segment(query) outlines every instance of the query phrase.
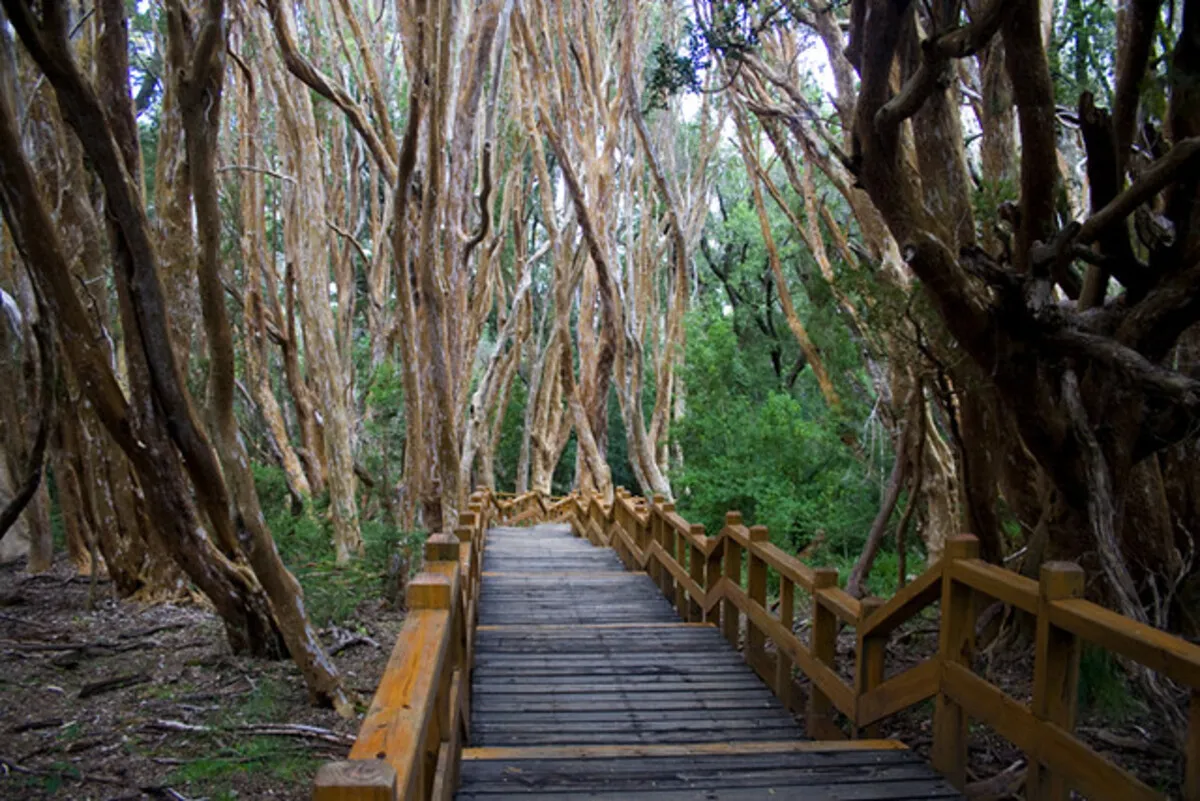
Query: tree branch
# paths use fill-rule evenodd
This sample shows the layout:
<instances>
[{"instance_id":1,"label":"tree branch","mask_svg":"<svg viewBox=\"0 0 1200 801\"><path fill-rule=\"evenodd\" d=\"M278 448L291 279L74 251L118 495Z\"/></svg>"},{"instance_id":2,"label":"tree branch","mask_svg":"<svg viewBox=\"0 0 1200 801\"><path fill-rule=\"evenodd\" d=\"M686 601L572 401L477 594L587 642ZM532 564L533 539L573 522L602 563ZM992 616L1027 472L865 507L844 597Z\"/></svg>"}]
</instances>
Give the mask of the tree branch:
<instances>
[{"instance_id":1,"label":"tree branch","mask_svg":"<svg viewBox=\"0 0 1200 801\"><path fill-rule=\"evenodd\" d=\"M53 355L54 342L48 311L35 282L34 289L37 299L37 315L31 324L38 353L39 369L38 401L38 424L21 483L13 497L0 511L0 539L2 539L34 496L41 481L54 407L55 365ZM6 211L5 217L10 218Z\"/></svg>"},{"instance_id":2,"label":"tree branch","mask_svg":"<svg viewBox=\"0 0 1200 801\"><path fill-rule=\"evenodd\" d=\"M1174 181L1178 180L1180 173L1193 168L1195 162L1200 163L1200 135L1179 141L1163 158L1157 160L1151 167L1141 174L1133 184L1083 223L1077 238L1079 244L1088 245L1096 241L1108 228L1124 219L1139 206L1152 198Z\"/></svg>"},{"instance_id":3,"label":"tree branch","mask_svg":"<svg viewBox=\"0 0 1200 801\"><path fill-rule=\"evenodd\" d=\"M917 70L902 88L900 92L877 111L874 120L876 126L883 132L893 129L903 121L916 114L929 96L939 86L948 60L973 56L988 43L998 31L1014 7L1013 3L1002 0L993 0L989 7L970 24L958 27L921 42L921 63Z\"/></svg>"}]
</instances>

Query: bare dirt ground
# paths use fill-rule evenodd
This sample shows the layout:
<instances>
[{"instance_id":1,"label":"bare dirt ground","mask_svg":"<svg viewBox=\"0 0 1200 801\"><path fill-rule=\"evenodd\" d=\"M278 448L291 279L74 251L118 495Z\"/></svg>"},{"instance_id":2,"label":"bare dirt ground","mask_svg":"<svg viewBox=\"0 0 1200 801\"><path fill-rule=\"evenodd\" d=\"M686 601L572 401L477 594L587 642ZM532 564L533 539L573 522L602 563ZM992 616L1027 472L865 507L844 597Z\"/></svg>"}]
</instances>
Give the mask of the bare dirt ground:
<instances>
[{"instance_id":1,"label":"bare dirt ground","mask_svg":"<svg viewBox=\"0 0 1200 801\"><path fill-rule=\"evenodd\" d=\"M0 798L99 801L158 799L226 801L233 799L308 799L311 794L311 778L322 761L344 757L359 722L342 720L331 710L311 707L299 675L290 662L270 662L231 655L218 618L201 606L151 605L112 600L107 583L98 583L95 610L87 611L88 581L76 578L64 558L50 573L30 577L19 564L0 567ZM321 633L330 648L353 641L334 658L349 683L368 704L404 616L380 601L362 601L350 619Z\"/></svg>"}]
</instances>

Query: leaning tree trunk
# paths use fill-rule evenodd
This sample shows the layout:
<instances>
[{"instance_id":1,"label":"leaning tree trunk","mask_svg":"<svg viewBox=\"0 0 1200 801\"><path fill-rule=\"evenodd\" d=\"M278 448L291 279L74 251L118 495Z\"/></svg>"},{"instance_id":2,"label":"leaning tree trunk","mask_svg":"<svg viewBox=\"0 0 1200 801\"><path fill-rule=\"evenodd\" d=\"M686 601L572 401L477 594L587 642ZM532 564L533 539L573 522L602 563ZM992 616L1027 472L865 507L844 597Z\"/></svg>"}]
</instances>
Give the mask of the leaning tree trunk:
<instances>
[{"instance_id":1,"label":"leaning tree trunk","mask_svg":"<svg viewBox=\"0 0 1200 801\"><path fill-rule=\"evenodd\" d=\"M281 122L281 145L291 164L296 183L287 189L286 223L295 246L296 287L303 324L307 366L314 380L323 413L323 436L334 540L338 561L345 562L363 551L358 521L350 423L344 376L334 335L335 323L330 305L328 237L324 220L324 182L321 171L320 144L309 92L291 93L274 69L273 74Z\"/></svg>"}]
</instances>

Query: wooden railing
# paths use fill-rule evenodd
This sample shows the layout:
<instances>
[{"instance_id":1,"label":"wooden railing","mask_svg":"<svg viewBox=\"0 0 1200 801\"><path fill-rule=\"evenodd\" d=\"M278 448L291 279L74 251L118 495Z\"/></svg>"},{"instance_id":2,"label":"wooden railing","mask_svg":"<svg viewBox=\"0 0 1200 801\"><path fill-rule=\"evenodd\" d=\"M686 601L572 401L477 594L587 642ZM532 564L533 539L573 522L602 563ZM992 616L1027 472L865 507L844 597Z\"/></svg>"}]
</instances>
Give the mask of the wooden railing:
<instances>
[{"instance_id":1,"label":"wooden railing","mask_svg":"<svg viewBox=\"0 0 1200 801\"><path fill-rule=\"evenodd\" d=\"M535 524L547 519L547 511L549 499L538 492L532 491L518 495L498 494L488 493L497 514L497 522L504 525L515 526L526 524Z\"/></svg>"},{"instance_id":2,"label":"wooden railing","mask_svg":"<svg viewBox=\"0 0 1200 801\"><path fill-rule=\"evenodd\" d=\"M469 729L470 679L483 542L489 521L510 510L514 502L501 500L486 493L475 493L453 534L432 534L425 544L425 568L408 583L406 599L409 611L371 705L347 760L323 764L315 780L314 801L394 801L398 799L451 799L456 789L461 746Z\"/></svg>"},{"instance_id":3,"label":"wooden railing","mask_svg":"<svg viewBox=\"0 0 1200 801\"><path fill-rule=\"evenodd\" d=\"M1030 801L1067 801L1072 789L1095 801L1136 801L1166 798L1074 736L1081 643L1085 641L1170 678L1191 690L1190 726L1185 747L1184 799L1200 801L1200 647L1083 600L1083 570L1071 563L1046 563L1037 582L979 560L978 540L966 535L948 542L944 556L890 600L857 600L838 587L836 569L809 567L769 542L766 527L744 527L740 513L730 511L718 536L707 536L703 527L688 523L660 498L648 502L619 490L611 506L573 495L546 508L549 519L570 520L577 535L614 548L629 569L647 571L684 620L713 622L790 709L805 713L809 736L824 739L878 735L879 722L934 697L932 763L959 788L966 786L968 721L982 722L1027 753L1026 798ZM978 612L988 598L1028 612L1036 622L1034 674L1031 703L1018 701L971 670ZM935 602L941 605L937 655L890 678L885 678L889 636ZM851 682L836 671L836 642L841 626L853 627L857 638ZM812 597L807 642L795 634L794 617L796 587ZM779 578L779 614L772 614L766 599L769 573ZM806 702L795 675L797 671L810 681Z\"/></svg>"}]
</instances>

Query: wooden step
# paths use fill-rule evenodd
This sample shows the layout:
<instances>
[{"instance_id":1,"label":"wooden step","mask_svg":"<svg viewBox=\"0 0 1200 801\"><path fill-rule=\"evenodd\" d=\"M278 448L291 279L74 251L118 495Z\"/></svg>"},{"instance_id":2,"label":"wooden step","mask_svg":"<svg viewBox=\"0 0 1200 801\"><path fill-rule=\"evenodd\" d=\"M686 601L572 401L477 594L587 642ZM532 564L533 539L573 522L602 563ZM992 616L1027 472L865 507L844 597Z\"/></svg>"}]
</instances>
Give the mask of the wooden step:
<instances>
[{"instance_id":1,"label":"wooden step","mask_svg":"<svg viewBox=\"0 0 1200 801\"><path fill-rule=\"evenodd\" d=\"M474 748L463 750L462 783L458 798L464 801L515 798L555 799L578 798L600 799L647 798L656 801L698 800L715 801L751 799L915 801L919 799L960 799L956 791L899 742L887 740L829 742L740 742L641 746L623 745L581 747Z\"/></svg>"}]
</instances>

